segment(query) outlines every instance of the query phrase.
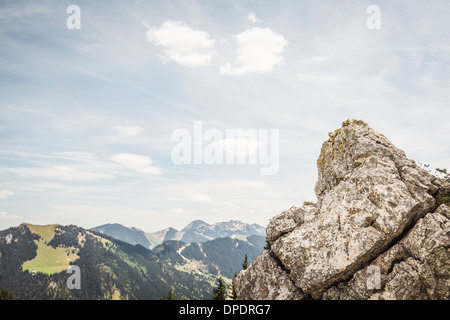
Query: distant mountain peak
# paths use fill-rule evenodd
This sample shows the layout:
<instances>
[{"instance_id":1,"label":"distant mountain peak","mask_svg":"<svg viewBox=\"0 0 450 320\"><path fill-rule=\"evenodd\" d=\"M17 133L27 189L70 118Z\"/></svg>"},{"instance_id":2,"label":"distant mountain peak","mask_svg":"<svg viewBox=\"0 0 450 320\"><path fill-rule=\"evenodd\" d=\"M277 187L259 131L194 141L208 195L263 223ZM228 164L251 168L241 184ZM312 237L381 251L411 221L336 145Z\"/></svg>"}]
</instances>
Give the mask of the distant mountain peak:
<instances>
[{"instance_id":1,"label":"distant mountain peak","mask_svg":"<svg viewBox=\"0 0 450 320\"><path fill-rule=\"evenodd\" d=\"M210 226L211 225L202 220L194 220L181 230L183 231L190 230L188 229L196 228L203 225L208 226Z\"/></svg>"},{"instance_id":2,"label":"distant mountain peak","mask_svg":"<svg viewBox=\"0 0 450 320\"><path fill-rule=\"evenodd\" d=\"M180 241L187 243L198 242L204 242L218 238L227 237L237 234L245 236L256 235L265 236L265 228L257 224L250 224L242 222L238 220L231 220L210 224L202 220L197 219L191 222L179 231L171 227L166 228L152 233L148 233L135 227L129 228L117 223L111 223L92 228L92 230L103 233L123 241L133 244L140 244L147 248L153 248L165 241L173 240Z\"/></svg>"},{"instance_id":3,"label":"distant mountain peak","mask_svg":"<svg viewBox=\"0 0 450 320\"><path fill-rule=\"evenodd\" d=\"M201 220L194 220L180 231L174 234L172 238L166 237L166 240L178 240L186 243L197 242L202 242L223 237L228 237L237 233L245 236L256 235L265 236L265 228L256 224L250 224L235 220L226 221L209 224Z\"/></svg>"},{"instance_id":4,"label":"distant mountain peak","mask_svg":"<svg viewBox=\"0 0 450 320\"><path fill-rule=\"evenodd\" d=\"M136 228L130 228L117 223L109 223L90 229L112 237L129 243L134 245L139 244L147 248L151 248L151 243L146 237L144 232Z\"/></svg>"}]
</instances>

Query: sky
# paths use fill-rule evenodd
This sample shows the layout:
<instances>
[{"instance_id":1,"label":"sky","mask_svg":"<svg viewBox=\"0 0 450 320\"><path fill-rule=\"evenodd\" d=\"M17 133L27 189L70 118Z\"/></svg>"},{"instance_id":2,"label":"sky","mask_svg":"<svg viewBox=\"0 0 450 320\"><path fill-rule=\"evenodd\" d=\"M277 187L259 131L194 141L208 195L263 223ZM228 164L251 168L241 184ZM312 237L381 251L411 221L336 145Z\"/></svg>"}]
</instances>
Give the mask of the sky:
<instances>
[{"instance_id":1,"label":"sky","mask_svg":"<svg viewBox=\"0 0 450 320\"><path fill-rule=\"evenodd\" d=\"M305 201L316 201L314 190L317 174L316 163L323 141L348 118L361 119L386 136L410 158L433 167L450 167L450 79L450 2L445 0L349 1L316 0L294 1L20 1L0 1L0 230L23 223L76 225L89 228L108 223L117 223L151 232L171 226L180 229L196 218L211 223L234 220L266 226L270 218L293 206L300 206ZM239 129L249 135L242 137L226 135Z\"/></svg>"}]
</instances>

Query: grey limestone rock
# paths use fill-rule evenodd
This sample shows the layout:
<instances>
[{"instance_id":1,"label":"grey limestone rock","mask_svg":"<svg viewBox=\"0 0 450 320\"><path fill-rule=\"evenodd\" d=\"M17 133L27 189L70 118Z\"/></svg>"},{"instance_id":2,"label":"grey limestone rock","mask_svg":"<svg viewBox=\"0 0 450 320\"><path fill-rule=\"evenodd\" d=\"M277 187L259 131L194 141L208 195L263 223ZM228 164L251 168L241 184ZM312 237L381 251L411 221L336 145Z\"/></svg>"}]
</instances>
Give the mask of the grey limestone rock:
<instances>
[{"instance_id":1,"label":"grey limestone rock","mask_svg":"<svg viewBox=\"0 0 450 320\"><path fill-rule=\"evenodd\" d=\"M445 181L437 178L419 167L385 137L360 120L346 120L341 128L329 134L329 139L324 142L318 161L318 179L315 189L318 200L317 204L291 208L272 218L266 229L266 237L271 245L271 250L255 260L248 269L238 275L235 284L239 299L299 299L306 296L319 299L448 299L450 290L449 242L449 208L443 204L437 211L435 195L450 193L450 185ZM368 289L367 280L369 276L367 269L372 265L380 267L380 289Z\"/></svg>"}]
</instances>

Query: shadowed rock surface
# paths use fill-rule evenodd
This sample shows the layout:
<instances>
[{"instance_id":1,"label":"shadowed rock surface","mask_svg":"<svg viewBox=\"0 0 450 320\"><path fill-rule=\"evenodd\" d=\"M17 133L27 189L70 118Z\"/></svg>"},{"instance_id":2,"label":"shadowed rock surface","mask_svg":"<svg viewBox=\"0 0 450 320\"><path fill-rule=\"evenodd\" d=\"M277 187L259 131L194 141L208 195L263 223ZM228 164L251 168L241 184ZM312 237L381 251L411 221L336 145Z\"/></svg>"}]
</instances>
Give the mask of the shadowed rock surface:
<instances>
[{"instance_id":1,"label":"shadowed rock surface","mask_svg":"<svg viewBox=\"0 0 450 320\"><path fill-rule=\"evenodd\" d=\"M384 136L369 127L365 122L357 120L346 120L341 128L329 134L329 139L324 142L318 161L318 179L315 189L318 200L317 204L291 208L272 218L266 229L266 237L272 248L266 251L250 265L248 269L239 273L235 281L236 291L239 299L448 299L450 286L450 209L444 204L437 208L435 197L450 193L450 184L420 168ZM378 281L373 285L374 276Z\"/></svg>"}]
</instances>

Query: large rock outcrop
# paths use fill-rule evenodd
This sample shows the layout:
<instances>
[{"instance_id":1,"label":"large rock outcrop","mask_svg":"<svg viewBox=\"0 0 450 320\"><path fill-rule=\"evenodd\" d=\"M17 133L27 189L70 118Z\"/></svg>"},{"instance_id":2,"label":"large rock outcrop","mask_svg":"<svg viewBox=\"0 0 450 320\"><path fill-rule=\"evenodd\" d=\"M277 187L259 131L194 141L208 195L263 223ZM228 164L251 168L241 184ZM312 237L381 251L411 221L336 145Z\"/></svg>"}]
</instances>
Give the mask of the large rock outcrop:
<instances>
[{"instance_id":1,"label":"large rock outcrop","mask_svg":"<svg viewBox=\"0 0 450 320\"><path fill-rule=\"evenodd\" d=\"M450 184L432 175L420 168L384 136L372 129L364 121L346 120L341 128L329 134L329 139L323 144L318 161L318 181L315 188L318 201L315 205L305 205L299 208L293 207L272 218L266 229L266 239L272 245L245 270L240 272L235 280L235 288L239 299L448 299L450 294L450 209L444 204L438 208L436 202L437 196L450 194Z\"/></svg>"}]
</instances>

